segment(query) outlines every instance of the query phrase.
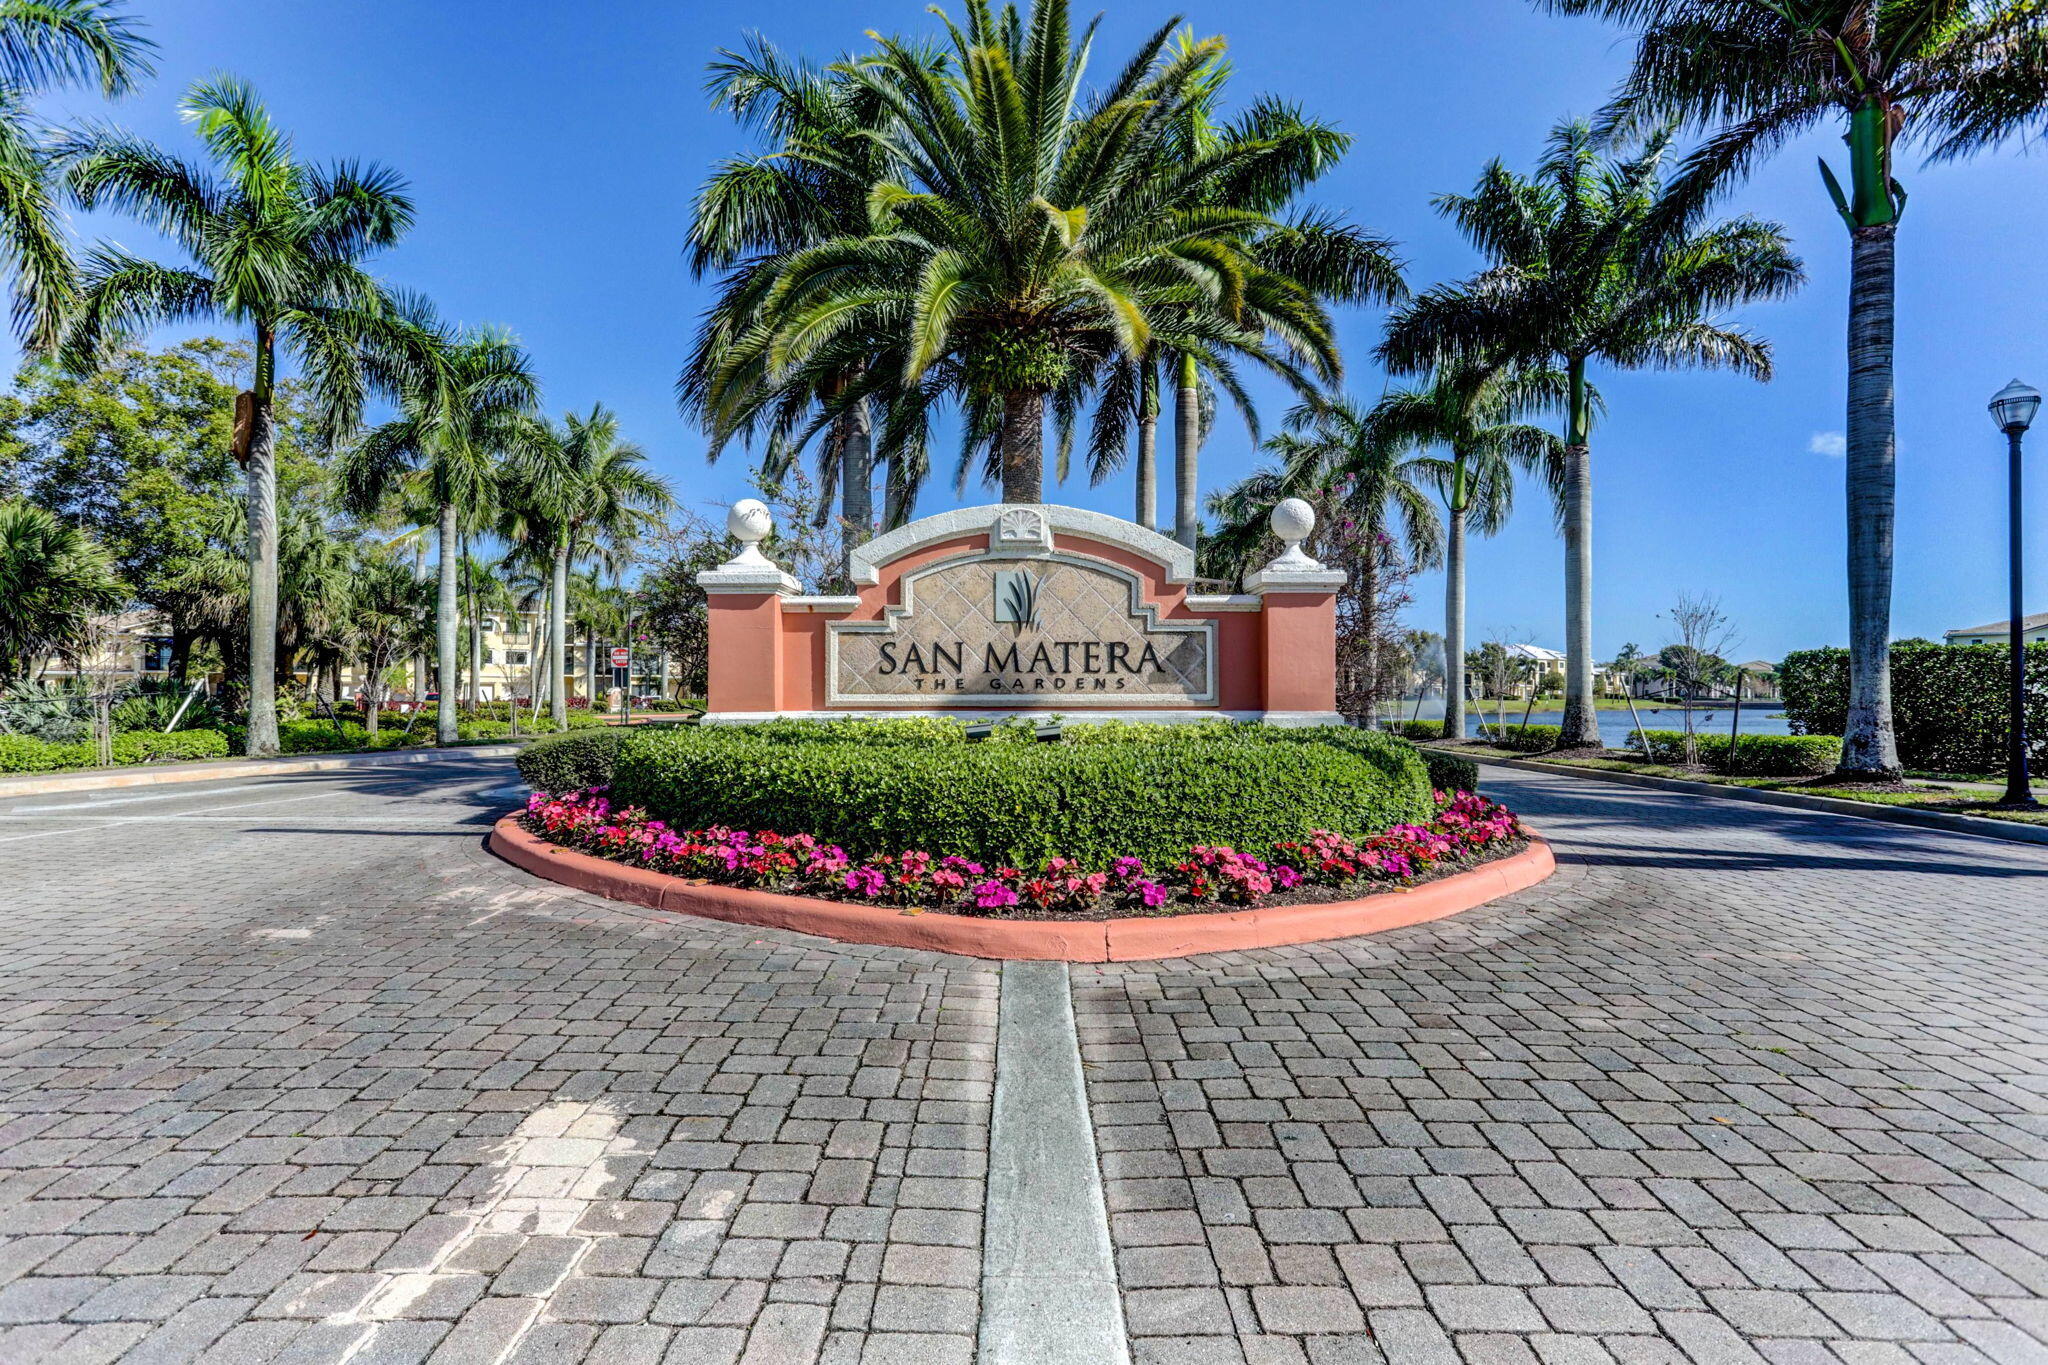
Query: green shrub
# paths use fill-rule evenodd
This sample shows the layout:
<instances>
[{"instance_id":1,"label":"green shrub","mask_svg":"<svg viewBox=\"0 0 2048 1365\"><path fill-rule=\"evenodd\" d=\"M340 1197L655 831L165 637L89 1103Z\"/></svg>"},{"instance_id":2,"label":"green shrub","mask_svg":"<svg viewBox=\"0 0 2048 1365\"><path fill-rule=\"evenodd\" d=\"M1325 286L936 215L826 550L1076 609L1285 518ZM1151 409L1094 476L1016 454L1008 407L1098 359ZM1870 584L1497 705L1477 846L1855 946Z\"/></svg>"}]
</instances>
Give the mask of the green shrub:
<instances>
[{"instance_id":1,"label":"green shrub","mask_svg":"<svg viewBox=\"0 0 2048 1365\"><path fill-rule=\"evenodd\" d=\"M1731 775L1764 777L1821 775L1833 771L1840 759L1842 741L1836 737L1805 735L1741 735L1734 747L1735 761L1730 765L1730 735L1695 733L1696 761L1710 770ZM1674 764L1687 762L1684 732L1663 730L1631 731L1629 748L1640 753L1647 738L1649 758L1654 762Z\"/></svg>"},{"instance_id":2,"label":"green shrub","mask_svg":"<svg viewBox=\"0 0 2048 1365\"><path fill-rule=\"evenodd\" d=\"M115 734L112 743L114 761L118 766L153 762L195 761L228 757L228 736L218 730L188 730L166 734L142 731ZM0 735L0 773L32 773L99 766L98 747L90 740L52 743L26 736Z\"/></svg>"},{"instance_id":3,"label":"green shrub","mask_svg":"<svg viewBox=\"0 0 2048 1365\"><path fill-rule=\"evenodd\" d=\"M618 749L611 782L616 797L683 828L721 824L812 833L857 855L911 848L1029 866L1058 853L1098 867L1124 855L1171 861L1205 842L1254 850L1322 828L1363 836L1395 823L1426 820L1432 810L1426 766L1411 745L1394 737L1341 727L1296 730L1250 726L1077 726L1066 743L961 743L920 722L882 721L797 728L802 722L636 734ZM538 744L521 758L528 780L548 790L588 782L587 768L551 785L536 775Z\"/></svg>"},{"instance_id":4,"label":"green shrub","mask_svg":"<svg viewBox=\"0 0 2048 1365\"><path fill-rule=\"evenodd\" d=\"M1561 726L1533 724L1526 725L1510 724L1504 727L1490 726L1481 732L1479 737L1482 742L1524 753L1544 753L1556 749L1561 735Z\"/></svg>"},{"instance_id":5,"label":"green shrub","mask_svg":"<svg viewBox=\"0 0 2048 1365\"><path fill-rule=\"evenodd\" d=\"M1395 722L1391 728L1391 732L1412 741L1427 742L1441 740L1443 736L1442 721L1405 720Z\"/></svg>"},{"instance_id":6,"label":"green shrub","mask_svg":"<svg viewBox=\"0 0 2048 1365\"><path fill-rule=\"evenodd\" d=\"M2010 650L2003 644L1956 646L1899 642L1890 650L1894 727L1901 762L1910 769L1965 773L2003 772L2006 759ZM1796 732L1811 736L1839 736L1846 730L1849 686L1848 651L1837 647L1793 652L1785 658L1779 674L1786 712ZM2026 718L2032 762L2048 765L2048 642L2026 645Z\"/></svg>"},{"instance_id":7,"label":"green shrub","mask_svg":"<svg viewBox=\"0 0 2048 1365\"><path fill-rule=\"evenodd\" d=\"M610 784L620 750L628 740L638 738L633 731L620 726L573 731L535 742L520 752L516 762L523 780L535 790L562 793L585 787Z\"/></svg>"},{"instance_id":8,"label":"green shrub","mask_svg":"<svg viewBox=\"0 0 2048 1365\"><path fill-rule=\"evenodd\" d=\"M116 764L201 761L228 757L229 751L226 734L213 730L181 730L170 733L136 731L115 735L112 744Z\"/></svg>"},{"instance_id":9,"label":"green shrub","mask_svg":"<svg viewBox=\"0 0 2048 1365\"><path fill-rule=\"evenodd\" d=\"M1432 787L1439 790L1473 792L1478 791L1479 771L1477 763L1470 759L1449 751L1424 747L1418 751L1426 766Z\"/></svg>"},{"instance_id":10,"label":"green shrub","mask_svg":"<svg viewBox=\"0 0 2048 1365\"><path fill-rule=\"evenodd\" d=\"M58 759L59 751L68 746L54 744L25 735L0 734L0 773L28 773L49 771L64 766Z\"/></svg>"}]
</instances>

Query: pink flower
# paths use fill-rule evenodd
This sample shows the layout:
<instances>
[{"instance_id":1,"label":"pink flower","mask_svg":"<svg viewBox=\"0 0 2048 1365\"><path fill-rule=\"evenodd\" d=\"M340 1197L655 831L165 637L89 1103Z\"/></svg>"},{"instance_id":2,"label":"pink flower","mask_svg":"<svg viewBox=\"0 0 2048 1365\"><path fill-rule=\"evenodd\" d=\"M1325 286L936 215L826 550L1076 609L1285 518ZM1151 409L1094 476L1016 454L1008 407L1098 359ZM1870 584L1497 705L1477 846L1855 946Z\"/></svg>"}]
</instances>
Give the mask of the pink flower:
<instances>
[{"instance_id":1,"label":"pink flower","mask_svg":"<svg viewBox=\"0 0 2048 1365\"><path fill-rule=\"evenodd\" d=\"M988 880L973 887L973 901L977 908L987 910L1013 907L1019 903L1018 893L999 881Z\"/></svg>"}]
</instances>

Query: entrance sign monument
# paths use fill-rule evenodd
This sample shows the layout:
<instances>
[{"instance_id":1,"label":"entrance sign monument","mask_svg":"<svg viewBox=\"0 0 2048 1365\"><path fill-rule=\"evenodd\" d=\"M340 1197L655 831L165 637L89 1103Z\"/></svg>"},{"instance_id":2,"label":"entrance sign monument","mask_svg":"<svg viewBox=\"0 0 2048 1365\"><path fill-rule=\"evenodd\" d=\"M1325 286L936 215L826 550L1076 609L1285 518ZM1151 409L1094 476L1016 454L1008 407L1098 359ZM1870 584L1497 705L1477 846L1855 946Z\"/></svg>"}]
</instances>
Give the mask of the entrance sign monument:
<instances>
[{"instance_id":1,"label":"entrance sign monument","mask_svg":"<svg viewBox=\"0 0 2048 1365\"><path fill-rule=\"evenodd\" d=\"M787 717L928 714L997 717L1034 711L1163 722L1220 717L1290 724L1335 724L1334 599L1345 580L1300 550L1315 521L1307 504L1290 498L1275 509L1271 523L1286 550L1247 580L1245 593L1198 593L1192 552L1169 537L1112 516L1056 504L1011 504L957 509L916 521L864 544L851 554L852 595L810 596L758 548L773 528L766 507L751 499L734 505L727 528L742 547L732 560L698 576L709 600L709 724Z\"/></svg>"}]
</instances>

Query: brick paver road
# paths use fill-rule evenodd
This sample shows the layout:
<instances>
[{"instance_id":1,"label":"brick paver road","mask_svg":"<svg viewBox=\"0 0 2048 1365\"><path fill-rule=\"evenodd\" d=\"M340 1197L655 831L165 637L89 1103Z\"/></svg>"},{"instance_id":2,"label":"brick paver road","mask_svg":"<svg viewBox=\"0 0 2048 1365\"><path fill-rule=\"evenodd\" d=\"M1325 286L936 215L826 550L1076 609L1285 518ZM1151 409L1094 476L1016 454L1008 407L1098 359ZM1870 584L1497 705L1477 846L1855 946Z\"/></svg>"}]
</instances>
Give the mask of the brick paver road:
<instances>
[{"instance_id":1,"label":"brick paver road","mask_svg":"<svg viewBox=\"0 0 2048 1365\"><path fill-rule=\"evenodd\" d=\"M531 881L481 851L481 830L512 798L508 764L469 763L0 803L0 1361L673 1361L681 1365L972 1360L999 978L995 965L641 913ZM1552 834L1566 865L1545 887L1451 920L1353 943L1073 972L1073 992L1134 1359L1159 1362L1769 1361L1881 1365L2048 1359L2048 1140L2042 1132L2048 851L1515 774L1492 785Z\"/></svg>"}]
</instances>

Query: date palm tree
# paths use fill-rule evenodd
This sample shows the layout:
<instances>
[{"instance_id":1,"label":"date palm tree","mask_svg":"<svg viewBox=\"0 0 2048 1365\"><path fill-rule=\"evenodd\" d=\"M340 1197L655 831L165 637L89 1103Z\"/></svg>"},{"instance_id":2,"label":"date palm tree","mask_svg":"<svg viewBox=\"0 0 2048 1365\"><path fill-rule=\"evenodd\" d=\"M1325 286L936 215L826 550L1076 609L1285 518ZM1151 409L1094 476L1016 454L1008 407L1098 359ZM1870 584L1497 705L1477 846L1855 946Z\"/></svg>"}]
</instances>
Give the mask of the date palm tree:
<instances>
[{"instance_id":1,"label":"date palm tree","mask_svg":"<svg viewBox=\"0 0 2048 1365\"><path fill-rule=\"evenodd\" d=\"M638 537L674 501L665 481L644 468L647 456L638 445L622 439L616 415L600 404L585 415L569 413L559 422L528 420L520 432L511 476L516 488L502 528L511 540L546 558L551 570L548 597L548 671L551 706L558 729L567 725L566 646L572 597L568 576L577 561L616 552Z\"/></svg>"},{"instance_id":2,"label":"date palm tree","mask_svg":"<svg viewBox=\"0 0 2048 1365\"><path fill-rule=\"evenodd\" d=\"M722 50L709 68L708 93L744 127L764 132L773 143L765 155L730 158L720 164L699 193L689 235L691 269L699 277L714 269L726 272L677 385L679 407L706 427L713 461L730 440L769 433L771 473L795 459L821 425L826 435L820 454L820 482L826 509L837 487L848 552L867 539L873 523L874 405L886 401L897 366L878 365L872 348L851 335L817 353L815 363L792 375L773 371L765 348L740 345L758 323L764 288L790 253L869 230L868 192L895 172L883 134L895 115L873 87L853 77L854 59L820 70L756 39L740 52ZM743 364L724 363L737 350L745 350ZM937 54L925 51L922 60L937 65Z\"/></svg>"},{"instance_id":3,"label":"date palm tree","mask_svg":"<svg viewBox=\"0 0 2048 1365\"><path fill-rule=\"evenodd\" d=\"M457 740L458 573L463 536L485 530L497 515L502 462L519 437L521 420L537 400L537 387L527 355L506 332L482 327L447 334L423 307L412 308L413 326L432 341L420 348L432 358L400 392L400 416L370 430L344 454L339 473L343 505L358 515L370 515L407 484L411 502L431 507L437 538L436 634L437 744L447 745Z\"/></svg>"},{"instance_id":4,"label":"date palm tree","mask_svg":"<svg viewBox=\"0 0 2048 1365\"><path fill-rule=\"evenodd\" d=\"M1486 359L1558 368L1566 374L1564 501L1566 628L1566 699L1559 746L1570 749L1600 744L1593 693L1590 433L1595 407L1588 371L1597 363L1618 369L1712 367L1767 380L1772 370L1768 343L1717 318L1721 309L1788 294L1803 279L1780 225L1748 217L1703 224L1703 201L1677 199L1662 177L1671 134L1659 130L1632 156L1603 161L1587 124L1558 124L1534 176L1523 178L1496 160L1485 169L1473 193L1440 195L1435 203L1489 259L1489 267L1467 281L1433 287L1391 318L1379 355L1397 373Z\"/></svg>"},{"instance_id":5,"label":"date palm tree","mask_svg":"<svg viewBox=\"0 0 2048 1365\"><path fill-rule=\"evenodd\" d=\"M53 351L74 298L76 281L59 205L59 188L52 173L47 138L35 120L31 103L34 95L60 86L93 85L109 99L130 93L151 72L154 44L143 36L123 4L91 0L0 0L0 257L11 272L17 333L33 353Z\"/></svg>"},{"instance_id":6,"label":"date palm tree","mask_svg":"<svg viewBox=\"0 0 2048 1365\"><path fill-rule=\"evenodd\" d=\"M194 84L180 106L214 164L203 168L111 126L90 126L61 140L56 153L82 206L122 210L164 235L191 259L190 266L168 266L105 243L89 253L62 352L75 368L91 368L147 326L218 318L252 330L256 367L236 452L246 460L250 606L247 753L277 753L274 678L278 621L278 530L274 409L280 349L295 358L330 438L354 427L370 391L394 388L407 363L385 321L390 311L384 290L362 267L366 255L395 243L411 223L414 210L401 177L370 163L312 166L297 160L290 137L274 123L250 86L229 76Z\"/></svg>"},{"instance_id":7,"label":"date palm tree","mask_svg":"<svg viewBox=\"0 0 2048 1365\"><path fill-rule=\"evenodd\" d=\"M1426 457L1416 462L1417 479L1433 486L1445 505L1445 712L1443 733L1446 738L1464 738L1464 659L1466 628L1466 543L1468 531L1489 537L1504 526L1512 510L1517 470L1538 478L1554 497L1562 491L1565 443L1554 433L1519 419L1534 412L1561 406L1567 395L1566 377L1556 370L1471 363L1450 365L1433 372L1423 385L1389 391L1365 416L1368 438L1374 447L1398 453L1442 449L1448 457Z\"/></svg>"},{"instance_id":8,"label":"date palm tree","mask_svg":"<svg viewBox=\"0 0 2048 1365\"><path fill-rule=\"evenodd\" d=\"M1678 178L1683 203L1705 197L1799 135L1829 123L1842 128L1847 144L1848 188L1822 160L1822 179L1848 231L1851 251L1846 418L1850 695L1841 771L1852 778L1895 779L1901 772L1891 710L1889 655L1896 489L1893 355L1896 235L1907 196L1894 171L1897 146L1915 138L1935 161L1956 159L2041 129L2048 100L2048 10L2028 0L1567 0L1538 0L1552 11L1603 16L1642 28L1634 62L1603 122L1620 134L1673 119L1710 133Z\"/></svg>"},{"instance_id":9,"label":"date palm tree","mask_svg":"<svg viewBox=\"0 0 2048 1365\"><path fill-rule=\"evenodd\" d=\"M1161 172L1160 146L1195 74L1221 49L1217 39L1170 48L1171 24L1157 31L1103 90L1085 98L1080 84L1093 47L1093 28L1074 38L1065 0L1035 0L1029 13L969 0L965 27L947 21L951 51L943 71L920 49L883 39L876 54L848 70L882 100L893 119L881 139L900 174L869 189L867 229L792 252L774 268L753 346L776 373L800 374L837 338L894 338L902 358L882 443L915 442L932 407L956 399L964 407L964 456L986 449L999 469L1005 502L1042 498L1047 408L1067 433L1085 392L1111 357L1142 358L1156 340L1183 349L1233 350L1335 376L1336 356L1330 319L1310 290L1266 266L1248 241L1281 226L1265 214L1235 205L1218 187L1295 155L1277 140L1229 146ZM739 347L727 364L747 363L748 349Z\"/></svg>"}]
</instances>

